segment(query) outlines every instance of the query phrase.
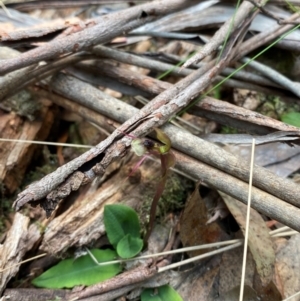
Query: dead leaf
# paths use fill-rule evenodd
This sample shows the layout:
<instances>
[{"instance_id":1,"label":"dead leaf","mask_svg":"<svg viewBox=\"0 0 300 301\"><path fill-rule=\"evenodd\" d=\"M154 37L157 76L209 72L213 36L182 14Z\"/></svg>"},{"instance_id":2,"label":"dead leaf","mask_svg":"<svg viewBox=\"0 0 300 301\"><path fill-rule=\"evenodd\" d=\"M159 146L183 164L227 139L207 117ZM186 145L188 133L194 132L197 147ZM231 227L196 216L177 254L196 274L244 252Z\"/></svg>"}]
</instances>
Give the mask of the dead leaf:
<instances>
[{"instance_id":1,"label":"dead leaf","mask_svg":"<svg viewBox=\"0 0 300 301\"><path fill-rule=\"evenodd\" d=\"M207 211L206 206L199 193L199 183L195 189L195 190L186 203L184 211L180 220L180 237L182 242L185 247L211 243L224 240L227 236L225 232L222 231L218 225L214 223L207 225L208 215ZM208 251L205 250L199 250L188 253L190 256L194 256L202 254Z\"/></svg>"},{"instance_id":2,"label":"dead leaf","mask_svg":"<svg viewBox=\"0 0 300 301\"><path fill-rule=\"evenodd\" d=\"M287 298L292 295L300 291L300 260L299 256L300 252L300 234L296 234L291 237L287 242L285 246L280 248L276 255L276 272L281 280L283 286L284 294L284 298ZM300 300L299 296L293 299L292 301Z\"/></svg>"},{"instance_id":3,"label":"dead leaf","mask_svg":"<svg viewBox=\"0 0 300 301\"><path fill-rule=\"evenodd\" d=\"M241 281L242 266L243 256L243 247L241 247L225 252L222 256L222 262L220 266L219 293L221 296L232 290L236 287L240 285ZM255 271L255 264L250 252L248 250L247 258L245 280L245 284L253 288L253 279Z\"/></svg>"},{"instance_id":4,"label":"dead leaf","mask_svg":"<svg viewBox=\"0 0 300 301\"><path fill-rule=\"evenodd\" d=\"M213 301L237 301L239 300L240 290L240 286L238 286L223 294L225 295L220 296ZM244 288L244 290L243 301L255 301L259 300L259 297L258 297L256 292L252 288L247 285Z\"/></svg>"},{"instance_id":5,"label":"dead leaf","mask_svg":"<svg viewBox=\"0 0 300 301\"><path fill-rule=\"evenodd\" d=\"M275 259L275 253L272 240L269 234L269 230L266 225L264 221L259 213L253 209L251 209L250 217L249 232L249 237L248 244L254 260L256 264L256 268L257 272L260 277L263 286L267 286L272 280L273 275L274 271ZM245 233L246 213L247 209L246 205L227 195L221 192L219 192L223 198L228 208L240 226L243 233Z\"/></svg>"},{"instance_id":6,"label":"dead leaf","mask_svg":"<svg viewBox=\"0 0 300 301\"><path fill-rule=\"evenodd\" d=\"M183 300L194 301L206 301L211 300L211 295L216 295L212 292L213 290L213 285L219 272L221 255L217 255L212 259L204 265L199 265L187 272L184 272L185 275L184 280L181 284L179 288L176 288L176 291L182 296Z\"/></svg>"}]
</instances>

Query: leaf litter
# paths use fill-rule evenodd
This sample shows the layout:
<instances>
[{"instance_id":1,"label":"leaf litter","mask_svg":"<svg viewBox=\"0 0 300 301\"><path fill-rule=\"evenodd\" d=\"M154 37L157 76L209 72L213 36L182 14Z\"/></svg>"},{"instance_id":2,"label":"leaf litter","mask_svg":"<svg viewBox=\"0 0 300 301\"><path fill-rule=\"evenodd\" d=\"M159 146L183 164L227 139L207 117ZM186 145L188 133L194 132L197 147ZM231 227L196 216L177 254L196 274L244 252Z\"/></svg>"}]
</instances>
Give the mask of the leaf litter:
<instances>
[{"instance_id":1,"label":"leaf litter","mask_svg":"<svg viewBox=\"0 0 300 301\"><path fill-rule=\"evenodd\" d=\"M128 164L127 158L120 164L110 166L102 179L75 192L86 179L75 185L72 178L69 193L73 192L55 211L49 222L41 210L34 214L31 208L27 206L32 218L37 217L42 230L38 234L37 227L29 227L23 221L23 238L7 231L7 238L2 239L0 261L2 269L27 257L26 252L37 253L43 250L55 255L65 255L66 250L83 246L99 240L99 246L105 245L105 233L102 214L104 204L124 201L138 211L146 188L159 171L159 164L146 162L146 168L141 167L132 183L121 183L127 174L121 164ZM210 33L201 32L207 26L214 28L228 19L235 10L229 5L222 5L214 1L206 1L202 4L187 9L178 7L176 13L168 12L160 21L147 20L148 24L132 32L146 37L121 37L119 32L112 36L108 47L128 47L134 41L138 46L132 49L146 59L151 50L157 61L173 62L187 56L193 51L201 51L201 47L195 47L193 43L201 44L211 38ZM299 234L283 240L272 238L266 225L267 218L253 209L251 213L249 248L246 275L245 300L282 300L300 291L299 276ZM201 183L187 200L183 211L182 204L160 220L169 219L173 225L169 229L172 234L160 247L155 248L156 243L152 241L151 248L161 250L179 247L181 242L184 247L243 237L245 225L245 205L221 191L212 190L202 198L199 193L210 183ZM31 91L42 107L42 113L36 121L37 116L20 111L14 106L1 108L1 126L5 138L19 138L31 140L50 138L59 141L59 135L55 134L61 126L67 128L66 121L84 126L80 119L90 120L104 131L111 131L121 121L107 111L103 121L93 118L93 111L86 112L82 106L75 109L77 116L70 117L70 107L65 99L59 110L50 105L50 96L46 94L41 98L39 91L48 87L47 80L26 82L23 75L33 70L31 63L21 70L17 59L11 60L12 66L5 65L9 60L3 57L3 68L14 71L1 77L0 84L2 88L1 100L31 84ZM239 283L242 249L238 248L169 273L168 280L181 295L184 300L238 300ZM26 56L27 49L46 44L58 38L63 40L72 35L96 24L99 19L89 20L88 10L78 17L70 19L70 12L62 10L63 20L55 10L35 13L40 17L34 17L29 14L11 10L12 20L4 13L4 24L1 30L1 41L4 46L17 48ZM293 142L299 143L299 129L258 113L252 114L254 109L259 110L259 95L253 94L255 105L242 110L236 106L228 107L215 103L204 100L194 112L190 109L194 123L202 115L214 121L214 130L220 125L235 126L241 131L259 135L286 131L281 141L289 136L287 131L293 131ZM99 87L115 87L117 92L104 90L113 97L122 98L127 95L142 94L147 97L160 93L178 81L178 73L171 71L165 84L153 78L157 72L149 66L142 69L137 62L138 68L133 69L121 64L118 74L127 69L143 75L142 85L136 86L134 75L123 78L97 76L102 82L93 80L91 69L84 73L79 73L80 66L64 67L67 73L80 75L84 80ZM0 192L6 197L14 191L22 180L24 173L37 153L15 145L13 153L16 164L3 157L1 166L5 166L2 179L4 190ZM263 72L259 75L264 79L251 86L240 79L248 74L237 73L234 84L241 84L243 89L255 89L260 92L273 91L288 101L295 100L292 87L270 81ZM275 28L278 24L268 16L260 13L249 29L264 32L270 27ZM19 270L15 269L1 273L1 290L8 295L8 282ZM290 17L292 13L282 7L270 6L269 11L281 17ZM281 42L289 51L296 49L288 43L289 37L299 42L299 29ZM226 93L237 93L230 90L234 83L229 80L224 82L225 89L220 95L226 98ZM180 260L176 255L154 263L163 265ZM297 161L291 161L292 168L284 172L284 177L299 170ZM112 296L104 295L107 301L126 294L135 288L128 286L128 291ZM61 163L69 160L67 152L57 151ZM15 214L11 231L22 221L19 214ZM8 243L14 238L20 250L10 250ZM202 251L188 251L184 257L192 257L206 252ZM277 161L287 160L287 151L283 151L280 156L276 151ZM274 161L275 152L273 144L266 144ZM51 66L51 60L58 59L52 54L47 58L46 67ZM32 128L19 131L20 125L29 123ZM56 203L46 208L50 213L56 208ZM206 59L195 67L202 67L210 61ZM209 128L204 121L204 128L196 129L200 133ZM178 32L186 28L193 29L191 33ZM290 156L295 156L295 150L287 144L281 144L294 151ZM25 235L30 238L30 243L24 245ZM148 82L158 86L150 91ZM170 39L179 39L168 48ZM285 167L281 164L276 167L279 173ZM122 11L123 7L116 6L111 10ZM140 287L151 287L150 283L144 282ZM232 224L232 220L238 223L240 230ZM11 177L11 170L20 177ZM151 17L149 12L139 17ZM121 148L116 158L120 159L122 152ZM137 127L143 123L142 119L137 121ZM157 281L155 287L166 283ZM182 69L181 78L188 69ZM155 117L162 115L165 111L160 111ZM266 163L266 157L262 156L261 161ZM9 75L14 80L8 83ZM135 100L125 99L134 104ZM205 17L195 17L203 13ZM183 47L185 42L191 47ZM218 46L208 51L214 52ZM66 112L61 114L62 106ZM179 121L181 127L187 126ZM16 22L17 16L22 21ZM266 149L261 152L266 156ZM154 27L157 33L151 32Z\"/></svg>"}]
</instances>

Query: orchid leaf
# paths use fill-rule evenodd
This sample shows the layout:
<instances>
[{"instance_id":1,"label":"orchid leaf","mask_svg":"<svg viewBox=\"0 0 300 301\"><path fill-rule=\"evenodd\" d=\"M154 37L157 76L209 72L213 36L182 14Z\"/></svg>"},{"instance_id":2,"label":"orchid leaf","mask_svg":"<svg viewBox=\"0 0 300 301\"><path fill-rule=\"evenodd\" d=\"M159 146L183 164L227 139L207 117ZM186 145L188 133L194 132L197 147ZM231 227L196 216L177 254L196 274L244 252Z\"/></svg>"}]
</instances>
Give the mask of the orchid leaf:
<instances>
[{"instance_id":1,"label":"orchid leaf","mask_svg":"<svg viewBox=\"0 0 300 301\"><path fill-rule=\"evenodd\" d=\"M149 288L144 290L141 295L141 300L144 301L170 301L168 300L177 301L183 301L183 300L179 294L170 286L169 285L165 285L154 289Z\"/></svg>"},{"instance_id":2,"label":"orchid leaf","mask_svg":"<svg viewBox=\"0 0 300 301\"><path fill-rule=\"evenodd\" d=\"M117 252L120 257L126 259L131 258L137 255L142 250L143 246L143 240L138 237L133 237L132 235L128 234L122 238L119 242L117 246Z\"/></svg>"},{"instance_id":3,"label":"orchid leaf","mask_svg":"<svg viewBox=\"0 0 300 301\"><path fill-rule=\"evenodd\" d=\"M129 234L133 237L140 238L140 226L138 216L136 212L130 207L125 205L119 204L114 204L112 205L106 205L104 208L104 223L108 238L111 244L116 248L118 244L123 237Z\"/></svg>"},{"instance_id":4,"label":"orchid leaf","mask_svg":"<svg viewBox=\"0 0 300 301\"><path fill-rule=\"evenodd\" d=\"M281 117L281 120L286 123L297 127L300 127L300 113L298 112L290 112L285 114L284 113Z\"/></svg>"},{"instance_id":5,"label":"orchid leaf","mask_svg":"<svg viewBox=\"0 0 300 301\"><path fill-rule=\"evenodd\" d=\"M105 280L111 278L120 272L121 268L120 264L113 264L102 266L97 265L88 254L75 259L66 259L61 261L56 265L51 268L32 281L35 286L40 287L57 289L62 288L71 288L78 285L83 285L88 286ZM117 255L115 251L107 250L92 249L91 252L98 262L110 261L116 258Z\"/></svg>"}]
</instances>

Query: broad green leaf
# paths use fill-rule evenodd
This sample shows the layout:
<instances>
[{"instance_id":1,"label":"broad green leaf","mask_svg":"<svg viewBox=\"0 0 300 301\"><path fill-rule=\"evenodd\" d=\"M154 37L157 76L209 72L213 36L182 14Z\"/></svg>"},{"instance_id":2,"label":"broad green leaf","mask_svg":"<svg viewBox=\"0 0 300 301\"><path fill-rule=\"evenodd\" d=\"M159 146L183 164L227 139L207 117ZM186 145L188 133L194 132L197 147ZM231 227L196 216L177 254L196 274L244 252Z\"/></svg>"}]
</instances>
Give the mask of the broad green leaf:
<instances>
[{"instance_id":1,"label":"broad green leaf","mask_svg":"<svg viewBox=\"0 0 300 301\"><path fill-rule=\"evenodd\" d=\"M114 264L103 266L98 266L88 254L75 259L69 259L63 260L33 280L32 282L36 287L53 288L57 289L62 288L71 288L78 285L83 285L88 286L105 280L113 277L121 271L121 266L118 264ZM104 250L94 249L90 251L94 255L98 262L104 262L114 260L117 255L115 251L109 250Z\"/></svg>"},{"instance_id":2,"label":"broad green leaf","mask_svg":"<svg viewBox=\"0 0 300 301\"><path fill-rule=\"evenodd\" d=\"M141 297L141 301L183 301L183 300L179 294L170 286L169 285L165 285L158 288L152 289L146 289L142 292Z\"/></svg>"},{"instance_id":3,"label":"broad green leaf","mask_svg":"<svg viewBox=\"0 0 300 301\"><path fill-rule=\"evenodd\" d=\"M281 120L286 123L297 127L300 127L300 113L298 112L291 112L289 113L284 114L281 116Z\"/></svg>"},{"instance_id":4,"label":"broad green leaf","mask_svg":"<svg viewBox=\"0 0 300 301\"><path fill-rule=\"evenodd\" d=\"M106 205L104 209L104 221L105 227L109 241L114 247L116 249L119 242L123 237L129 234L133 237L138 238L140 237L140 226L137 213L130 207L120 204L114 205Z\"/></svg>"},{"instance_id":5,"label":"broad green leaf","mask_svg":"<svg viewBox=\"0 0 300 301\"><path fill-rule=\"evenodd\" d=\"M117 252L120 257L125 259L134 257L136 255L142 250L143 246L143 240L137 237L134 237L129 234L128 234L120 240L117 246Z\"/></svg>"}]
</instances>

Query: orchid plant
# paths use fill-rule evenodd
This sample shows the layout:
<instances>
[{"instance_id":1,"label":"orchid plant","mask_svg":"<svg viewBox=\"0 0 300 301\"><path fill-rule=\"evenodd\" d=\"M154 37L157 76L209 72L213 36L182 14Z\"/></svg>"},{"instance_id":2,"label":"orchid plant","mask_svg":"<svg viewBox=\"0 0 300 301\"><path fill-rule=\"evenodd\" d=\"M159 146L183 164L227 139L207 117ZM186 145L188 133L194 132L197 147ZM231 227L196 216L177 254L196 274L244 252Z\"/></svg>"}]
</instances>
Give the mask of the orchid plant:
<instances>
[{"instance_id":1,"label":"orchid plant","mask_svg":"<svg viewBox=\"0 0 300 301\"><path fill-rule=\"evenodd\" d=\"M136 138L132 136L129 137L133 138L131 143L131 147L133 151L137 156L142 156L141 160L136 164L131 173L134 173L144 161L144 160L152 155L160 159L161 165L161 177L157 186L155 194L153 198L151 207L150 212L150 216L149 225L145 237L145 241L147 241L152 231L155 219L157 205L160 198L163 192L166 183L168 170L175 165L175 159L174 155L171 151L171 140L164 132L157 128L154 128L158 142L151 141L153 140Z\"/></svg>"}]
</instances>

